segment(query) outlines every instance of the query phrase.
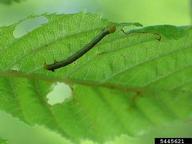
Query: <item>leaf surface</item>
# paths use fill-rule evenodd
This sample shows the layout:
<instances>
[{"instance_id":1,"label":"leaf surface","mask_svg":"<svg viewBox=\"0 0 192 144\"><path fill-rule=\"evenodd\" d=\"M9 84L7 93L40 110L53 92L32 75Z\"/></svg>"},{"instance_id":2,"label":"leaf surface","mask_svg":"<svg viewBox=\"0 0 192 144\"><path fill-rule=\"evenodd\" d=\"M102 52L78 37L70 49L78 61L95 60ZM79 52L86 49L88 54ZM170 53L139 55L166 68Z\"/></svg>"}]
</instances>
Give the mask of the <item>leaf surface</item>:
<instances>
[{"instance_id":1,"label":"leaf surface","mask_svg":"<svg viewBox=\"0 0 192 144\"><path fill-rule=\"evenodd\" d=\"M192 40L192 31L190 27L161 26L155 26L133 31L129 34L125 34L122 29L127 28L131 30L131 24L117 24L117 31L107 36L90 51L72 64L65 67L54 72L47 71L44 67L44 63L52 64L54 60L60 61L66 58L80 49L86 44L111 22L91 14L79 13L80 14L62 15L43 15L48 21L47 23L18 38L13 37L14 30L18 24L7 27L0 28L0 89L0 108L31 125L37 124L46 126L58 132L73 141L78 141L82 139L91 139L99 142L109 140L122 134L126 134L130 136L136 136L140 135L153 127L168 124L174 121L182 121L191 119L192 115L192 99L191 95L192 81ZM51 90L51 85L59 81L66 83L72 88L72 98L62 103L51 106L47 102L47 95ZM154 33L158 33L161 37L160 42Z\"/></svg>"}]
</instances>

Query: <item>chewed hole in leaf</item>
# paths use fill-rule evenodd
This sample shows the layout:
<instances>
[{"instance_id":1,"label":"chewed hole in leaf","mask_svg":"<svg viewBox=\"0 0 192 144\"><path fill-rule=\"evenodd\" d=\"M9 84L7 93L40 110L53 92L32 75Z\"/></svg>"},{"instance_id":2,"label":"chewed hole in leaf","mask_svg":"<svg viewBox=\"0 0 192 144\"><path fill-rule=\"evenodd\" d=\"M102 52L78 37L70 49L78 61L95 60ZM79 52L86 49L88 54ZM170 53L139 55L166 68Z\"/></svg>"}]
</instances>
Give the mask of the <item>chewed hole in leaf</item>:
<instances>
[{"instance_id":1,"label":"chewed hole in leaf","mask_svg":"<svg viewBox=\"0 0 192 144\"><path fill-rule=\"evenodd\" d=\"M39 17L32 18L26 19L28 20L23 21L19 24L17 25L13 33L13 34L15 38L19 38L25 35L29 32L30 32L39 27L43 24L48 23L48 19L47 18L43 16L39 16Z\"/></svg>"},{"instance_id":2,"label":"chewed hole in leaf","mask_svg":"<svg viewBox=\"0 0 192 144\"><path fill-rule=\"evenodd\" d=\"M19 71L20 69L21 68L17 65L15 65L10 69L14 71Z\"/></svg>"},{"instance_id":3,"label":"chewed hole in leaf","mask_svg":"<svg viewBox=\"0 0 192 144\"><path fill-rule=\"evenodd\" d=\"M51 92L49 94L48 92L47 99L48 104L53 105L62 103L67 99L68 99L72 97L72 91L71 89L67 84L63 83L58 83L54 84Z\"/></svg>"},{"instance_id":4,"label":"chewed hole in leaf","mask_svg":"<svg viewBox=\"0 0 192 144\"><path fill-rule=\"evenodd\" d=\"M98 144L90 140L84 139L82 139L80 143L81 144Z\"/></svg>"},{"instance_id":5,"label":"chewed hole in leaf","mask_svg":"<svg viewBox=\"0 0 192 144\"><path fill-rule=\"evenodd\" d=\"M134 29L134 30L137 29L142 29L142 25L139 26L135 25L124 25L126 26L122 26L122 30L125 32L128 32Z\"/></svg>"}]
</instances>

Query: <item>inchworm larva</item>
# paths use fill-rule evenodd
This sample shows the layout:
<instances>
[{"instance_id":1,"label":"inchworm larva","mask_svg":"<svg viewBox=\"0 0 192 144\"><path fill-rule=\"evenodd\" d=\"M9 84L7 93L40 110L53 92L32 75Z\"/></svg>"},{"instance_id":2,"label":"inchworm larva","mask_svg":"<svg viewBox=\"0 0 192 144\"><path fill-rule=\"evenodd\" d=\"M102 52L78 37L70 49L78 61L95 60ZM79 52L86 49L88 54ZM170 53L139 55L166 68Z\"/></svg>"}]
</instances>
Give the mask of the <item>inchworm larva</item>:
<instances>
[{"instance_id":1,"label":"inchworm larva","mask_svg":"<svg viewBox=\"0 0 192 144\"><path fill-rule=\"evenodd\" d=\"M82 56L86 53L91 49L99 42L107 35L111 33L114 33L116 31L116 27L113 23L112 25L110 25L104 29L94 38L87 44L81 49L75 53L70 56L66 59L58 62L54 62L53 64L46 64L45 63L44 68L48 70L53 71L56 69L58 69L62 67L66 66L72 63Z\"/></svg>"}]
</instances>

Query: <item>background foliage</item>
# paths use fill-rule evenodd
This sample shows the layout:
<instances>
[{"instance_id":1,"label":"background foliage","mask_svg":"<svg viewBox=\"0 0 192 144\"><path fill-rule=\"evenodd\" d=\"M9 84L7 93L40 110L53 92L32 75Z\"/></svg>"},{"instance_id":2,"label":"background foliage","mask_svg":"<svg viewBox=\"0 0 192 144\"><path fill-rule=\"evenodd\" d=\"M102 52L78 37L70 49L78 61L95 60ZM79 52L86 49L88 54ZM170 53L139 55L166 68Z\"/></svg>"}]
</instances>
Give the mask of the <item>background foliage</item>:
<instances>
[{"instance_id":1,"label":"background foliage","mask_svg":"<svg viewBox=\"0 0 192 144\"><path fill-rule=\"evenodd\" d=\"M12 4L12 2L20 2L20 0L0 0L1 3L8 4Z\"/></svg>"}]
</instances>

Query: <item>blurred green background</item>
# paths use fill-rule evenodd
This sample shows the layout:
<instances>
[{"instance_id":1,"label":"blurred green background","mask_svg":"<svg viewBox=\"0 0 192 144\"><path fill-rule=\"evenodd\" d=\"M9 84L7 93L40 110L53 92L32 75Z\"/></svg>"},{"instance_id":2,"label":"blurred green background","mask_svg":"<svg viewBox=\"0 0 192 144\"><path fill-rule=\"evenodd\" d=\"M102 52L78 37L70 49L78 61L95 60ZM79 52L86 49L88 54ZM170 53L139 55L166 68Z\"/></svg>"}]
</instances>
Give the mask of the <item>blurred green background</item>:
<instances>
[{"instance_id":1,"label":"blurred green background","mask_svg":"<svg viewBox=\"0 0 192 144\"><path fill-rule=\"evenodd\" d=\"M1 4L0 5L0 25L7 25L32 14L53 13L51 12L62 13L72 13L82 11L92 12L97 13L113 21L120 22L139 22L145 25L169 24L178 25L186 25L190 24L191 20L190 15L190 0L162 0L158 1L152 0L142 0L138 1L132 0L120 0L116 1L108 0L14 0L17 1L22 1L20 2L14 2L10 3L11 0L4 0L0 0ZM6 1L9 3L5 4Z\"/></svg>"},{"instance_id":2,"label":"blurred green background","mask_svg":"<svg viewBox=\"0 0 192 144\"><path fill-rule=\"evenodd\" d=\"M158 1L152 0L142 0L138 1L134 0L120 0L116 1L108 0L16 0L12 2L9 0L0 0L0 26L9 25L27 17L31 15L34 15L46 13L75 13L80 11L96 13L112 21L119 22L139 22L144 25L157 25L162 24L183 25L187 25L191 24L191 2L188 0L162 0ZM0 136L4 139L8 139L10 144L52 144L62 144L66 143L66 139L62 138L60 135L45 128L37 126L29 126L15 118L1 111L0 112ZM187 136L187 133L192 130L192 126L185 125L185 122L180 124L175 124L163 127L166 129L166 133L162 131L162 128L158 128L154 130L146 136L146 143L150 143L153 136L157 135L172 136ZM140 138L134 138L124 137L122 138L117 138L116 143L121 143L130 141L133 144L141 143ZM86 142L87 144L92 142Z\"/></svg>"}]
</instances>

